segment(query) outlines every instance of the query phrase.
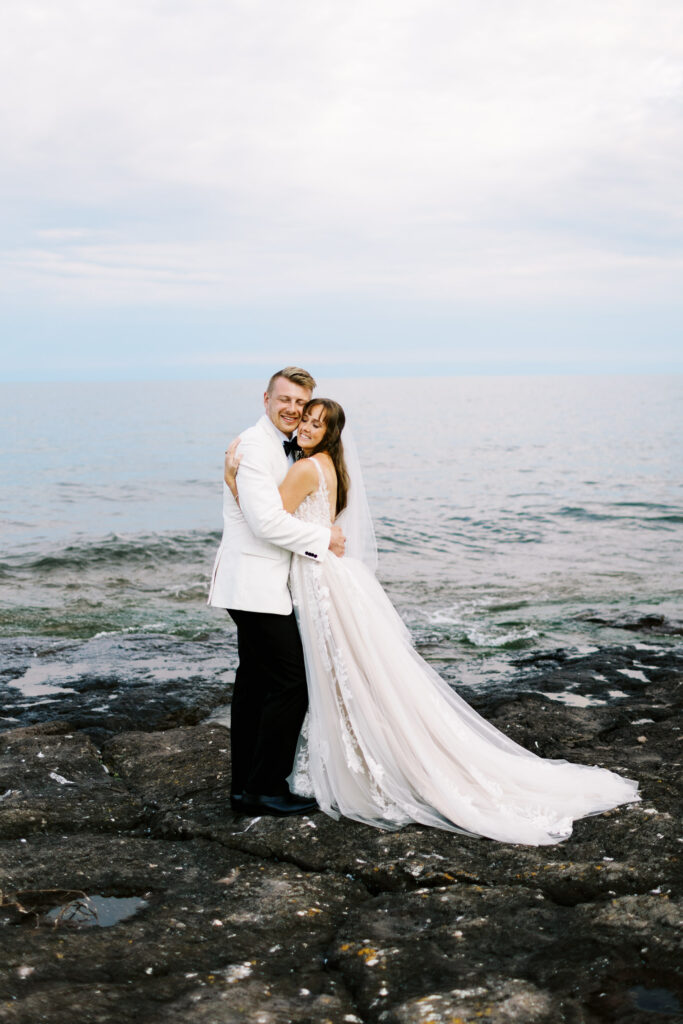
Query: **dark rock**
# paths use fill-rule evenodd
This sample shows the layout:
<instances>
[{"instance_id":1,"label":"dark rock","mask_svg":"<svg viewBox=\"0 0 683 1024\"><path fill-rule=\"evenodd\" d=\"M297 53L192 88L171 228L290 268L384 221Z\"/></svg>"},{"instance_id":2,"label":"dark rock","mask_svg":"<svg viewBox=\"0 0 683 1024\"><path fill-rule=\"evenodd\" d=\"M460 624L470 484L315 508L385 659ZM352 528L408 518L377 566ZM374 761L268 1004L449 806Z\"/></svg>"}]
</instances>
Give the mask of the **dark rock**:
<instances>
[{"instance_id":1,"label":"dark rock","mask_svg":"<svg viewBox=\"0 0 683 1024\"><path fill-rule=\"evenodd\" d=\"M180 728L159 732L124 733L105 743L103 757L111 773L124 782L131 792L149 808L161 807L178 813L199 812L202 807L210 808L212 813L232 819L229 803L230 781L229 732L224 728L205 725L192 728Z\"/></svg>"},{"instance_id":2,"label":"dark rock","mask_svg":"<svg viewBox=\"0 0 683 1024\"><path fill-rule=\"evenodd\" d=\"M477 1020L534 1022L549 1024L567 1020L600 1020L599 1015L586 1015L586 1005L606 996L624 1011L628 1008L624 969L627 964L632 968L631 984L646 978L653 983L648 966L654 959L657 978L676 974L668 965L676 964L677 931L683 923L682 905L660 895L614 899L608 904L588 904L572 910L548 900L541 892L502 886L492 888L460 884L438 889L378 897L352 913L341 932L331 956L331 966L340 972L364 1019L420 1024L428 1020ZM605 1019L637 1019L624 1016Z\"/></svg>"},{"instance_id":3,"label":"dark rock","mask_svg":"<svg viewBox=\"0 0 683 1024\"><path fill-rule=\"evenodd\" d=\"M612 618L595 614L584 614L579 617L583 621L608 626L633 632L650 633L661 636L666 635L683 636L683 622L672 620L661 614L653 613L643 613L626 616L619 616Z\"/></svg>"},{"instance_id":4,"label":"dark rock","mask_svg":"<svg viewBox=\"0 0 683 1024\"><path fill-rule=\"evenodd\" d=\"M243 982L261 993L260 1000L337 1007L335 1021L351 1010L347 1000L324 970L324 954L351 908L367 896L362 886L342 877L307 874L287 864L265 864L201 840L178 842L81 836L72 837L67 848L59 837L36 837L23 844L2 843L0 862L12 892L25 906L47 889L73 890L110 895L142 895L148 905L141 913L112 928L25 927L8 925L0 929L0 962L4 963L2 1001L9 1021L90 1021L207 1020L206 1003L218 1003L223 1015L234 1001L244 1002Z\"/></svg>"},{"instance_id":5,"label":"dark rock","mask_svg":"<svg viewBox=\"0 0 683 1024\"><path fill-rule=\"evenodd\" d=\"M97 636L85 642L0 638L0 648L4 669L0 677L0 693L3 709L0 715L0 728L31 725L46 721L62 721L72 729L86 731L98 744L117 733L138 729L155 730L198 724L217 706L229 701L233 683L236 652L232 636L199 642L163 636L130 634L123 636Z\"/></svg>"},{"instance_id":6,"label":"dark rock","mask_svg":"<svg viewBox=\"0 0 683 1024\"><path fill-rule=\"evenodd\" d=\"M64 723L50 723L0 734L0 838L25 837L37 832L116 832L133 828L141 821L142 804L124 785L111 776L91 740L84 734L70 731Z\"/></svg>"},{"instance_id":7,"label":"dark rock","mask_svg":"<svg viewBox=\"0 0 683 1024\"><path fill-rule=\"evenodd\" d=\"M679 1020L683 981L680 954L683 835L680 830L681 654L616 648L588 654L520 664L519 693L479 694L475 703L507 734L546 755L602 765L639 779L644 802L577 822L571 839L558 846L537 848L501 844L417 826L390 833L320 815L290 819L235 817L229 808L229 731L217 723L159 729L157 718L146 719L154 731L104 732L102 745L62 720L0 733L0 1019L17 1024L95 1024L259 1024L330 1021L399 1024L486 1020L496 1024L639 1024L653 1018ZM139 899L140 911L110 927L85 927L45 918L50 909L91 896Z\"/></svg>"}]
</instances>

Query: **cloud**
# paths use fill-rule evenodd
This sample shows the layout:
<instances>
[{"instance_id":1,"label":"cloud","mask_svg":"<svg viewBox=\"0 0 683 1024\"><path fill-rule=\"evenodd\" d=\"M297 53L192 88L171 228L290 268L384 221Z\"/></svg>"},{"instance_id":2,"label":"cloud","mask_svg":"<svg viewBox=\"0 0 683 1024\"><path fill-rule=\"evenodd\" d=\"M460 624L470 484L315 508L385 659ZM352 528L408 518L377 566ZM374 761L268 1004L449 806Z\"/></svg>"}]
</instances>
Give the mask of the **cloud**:
<instances>
[{"instance_id":1,"label":"cloud","mask_svg":"<svg viewBox=\"0 0 683 1024\"><path fill-rule=\"evenodd\" d=\"M681 94L683 79L683 9L677 0L577 0L572 5L544 0L448 2L444 0L317 1L103 0L7 2L4 12L0 121L4 141L0 185L14 208L0 256L5 290L65 303L236 304L331 295L389 300L398 296L433 301L530 302L577 296L673 298L681 267Z\"/></svg>"}]
</instances>

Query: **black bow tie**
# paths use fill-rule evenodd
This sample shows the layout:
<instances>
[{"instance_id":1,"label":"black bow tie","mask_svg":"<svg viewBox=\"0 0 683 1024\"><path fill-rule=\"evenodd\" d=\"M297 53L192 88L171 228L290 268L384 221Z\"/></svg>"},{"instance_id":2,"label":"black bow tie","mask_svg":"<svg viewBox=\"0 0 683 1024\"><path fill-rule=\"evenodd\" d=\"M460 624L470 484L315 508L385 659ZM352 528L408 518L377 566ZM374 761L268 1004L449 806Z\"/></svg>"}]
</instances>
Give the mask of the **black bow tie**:
<instances>
[{"instance_id":1,"label":"black bow tie","mask_svg":"<svg viewBox=\"0 0 683 1024\"><path fill-rule=\"evenodd\" d=\"M299 451L299 446L296 438L289 440L283 440L283 446L286 456L293 454L294 458L296 459L297 452Z\"/></svg>"}]
</instances>

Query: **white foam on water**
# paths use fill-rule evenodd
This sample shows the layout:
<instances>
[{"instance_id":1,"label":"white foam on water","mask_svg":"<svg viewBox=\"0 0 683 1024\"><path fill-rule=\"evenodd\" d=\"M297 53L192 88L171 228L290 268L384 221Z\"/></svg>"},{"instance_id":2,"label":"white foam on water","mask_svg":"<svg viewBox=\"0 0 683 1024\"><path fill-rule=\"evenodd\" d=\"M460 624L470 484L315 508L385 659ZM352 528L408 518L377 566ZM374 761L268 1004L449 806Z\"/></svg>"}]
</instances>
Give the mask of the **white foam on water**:
<instances>
[{"instance_id":1,"label":"white foam on water","mask_svg":"<svg viewBox=\"0 0 683 1024\"><path fill-rule=\"evenodd\" d=\"M501 647L505 645L523 640L533 639L537 637L538 633L530 627L516 631L515 630L500 634L496 634L495 632L478 629L472 629L466 632L466 636L469 641L479 647Z\"/></svg>"},{"instance_id":2,"label":"white foam on water","mask_svg":"<svg viewBox=\"0 0 683 1024\"><path fill-rule=\"evenodd\" d=\"M432 610L427 615L428 623L435 625L461 625L481 608L487 608L494 603L493 598L479 598L460 601L445 607Z\"/></svg>"}]
</instances>

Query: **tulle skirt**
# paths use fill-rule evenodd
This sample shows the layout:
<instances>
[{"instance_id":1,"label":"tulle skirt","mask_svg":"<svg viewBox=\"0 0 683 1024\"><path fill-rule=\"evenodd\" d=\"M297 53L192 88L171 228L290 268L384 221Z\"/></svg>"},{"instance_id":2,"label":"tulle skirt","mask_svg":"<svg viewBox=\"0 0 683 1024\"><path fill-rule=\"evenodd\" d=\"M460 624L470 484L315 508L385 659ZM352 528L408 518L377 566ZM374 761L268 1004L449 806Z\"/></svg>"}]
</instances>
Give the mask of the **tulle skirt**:
<instances>
[{"instance_id":1,"label":"tulle skirt","mask_svg":"<svg viewBox=\"0 0 683 1024\"><path fill-rule=\"evenodd\" d=\"M380 828L394 829L413 822L513 843L543 846L559 842L571 835L573 820L639 799L637 783L604 769L540 758L502 734L459 697L415 651L406 628L372 573L360 561L329 555L321 565L294 555L290 582L305 655L310 704L290 782L296 792L314 795L322 811L334 817L345 816Z\"/></svg>"}]
</instances>

